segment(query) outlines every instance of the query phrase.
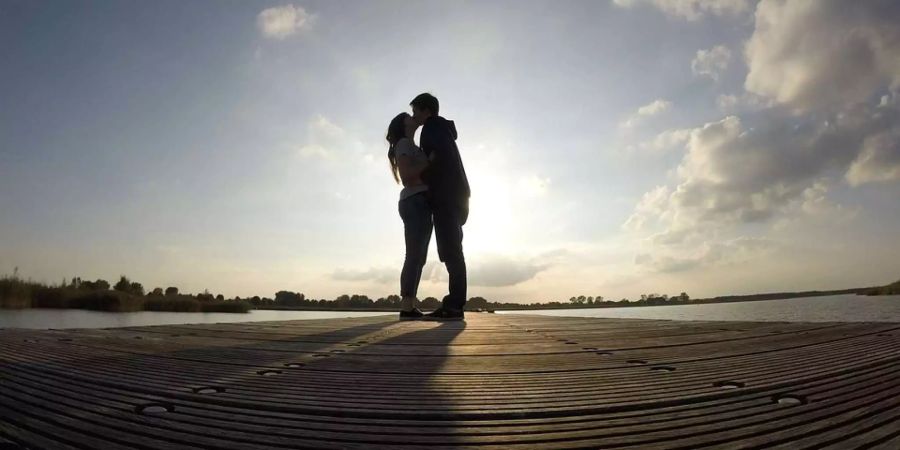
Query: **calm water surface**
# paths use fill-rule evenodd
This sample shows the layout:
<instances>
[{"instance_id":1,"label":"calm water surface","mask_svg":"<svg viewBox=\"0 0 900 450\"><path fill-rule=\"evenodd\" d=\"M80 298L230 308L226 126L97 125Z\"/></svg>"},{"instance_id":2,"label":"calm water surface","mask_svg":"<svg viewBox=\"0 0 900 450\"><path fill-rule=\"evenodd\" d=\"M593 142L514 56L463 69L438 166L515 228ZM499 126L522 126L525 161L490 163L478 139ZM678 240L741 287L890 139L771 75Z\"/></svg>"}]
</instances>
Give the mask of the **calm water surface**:
<instances>
[{"instance_id":1,"label":"calm water surface","mask_svg":"<svg viewBox=\"0 0 900 450\"><path fill-rule=\"evenodd\" d=\"M531 314L561 316L716 321L788 321L821 322L839 321L848 322L900 322L900 296L888 296L872 297L849 295L716 304L637 307L497 312L504 314ZM318 319L373 316L396 314L389 312L323 311L292 311L254 310L246 314L224 313L196 313L150 312L116 313L79 310L28 309L24 310L0 310L0 328L94 328L181 324Z\"/></svg>"},{"instance_id":2,"label":"calm water surface","mask_svg":"<svg viewBox=\"0 0 900 450\"><path fill-rule=\"evenodd\" d=\"M23 310L0 310L0 328L34 328L39 329L54 328L58 329L73 328L95 328L181 324L215 323L222 322L244 322L361 317L382 315L395 313L383 312L330 311L297 311L253 310L248 313L194 313L172 312L152 312L148 311L120 313L67 309L25 309Z\"/></svg>"},{"instance_id":3,"label":"calm water surface","mask_svg":"<svg viewBox=\"0 0 900 450\"><path fill-rule=\"evenodd\" d=\"M502 313L513 313L579 317L632 318L653 319L713 321L750 321L855 322L900 322L900 296L880 296L874 297L851 295L829 296L746 302L690 305L659 306L536 311L510 311Z\"/></svg>"}]
</instances>

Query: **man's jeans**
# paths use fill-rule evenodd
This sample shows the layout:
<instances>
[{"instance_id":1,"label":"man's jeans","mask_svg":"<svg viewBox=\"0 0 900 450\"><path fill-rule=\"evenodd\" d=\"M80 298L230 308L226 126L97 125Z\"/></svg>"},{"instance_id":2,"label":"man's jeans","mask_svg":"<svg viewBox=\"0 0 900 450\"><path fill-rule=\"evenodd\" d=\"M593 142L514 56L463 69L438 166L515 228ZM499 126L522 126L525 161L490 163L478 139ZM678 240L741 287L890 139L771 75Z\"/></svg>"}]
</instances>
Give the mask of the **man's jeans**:
<instances>
[{"instance_id":1,"label":"man's jeans","mask_svg":"<svg viewBox=\"0 0 900 450\"><path fill-rule=\"evenodd\" d=\"M404 230L406 250L405 259L401 274L401 296L416 296L424 264L425 264L433 227L432 212L424 192L410 196L399 201L398 207L400 215L404 223Z\"/></svg>"},{"instance_id":2,"label":"man's jeans","mask_svg":"<svg viewBox=\"0 0 900 450\"><path fill-rule=\"evenodd\" d=\"M453 205L439 204L432 203L434 229L440 261L445 263L449 277L449 294L443 300L443 307L462 311L466 302L467 289L466 266L462 245L463 233L462 226L466 220L467 212L461 208Z\"/></svg>"}]
</instances>

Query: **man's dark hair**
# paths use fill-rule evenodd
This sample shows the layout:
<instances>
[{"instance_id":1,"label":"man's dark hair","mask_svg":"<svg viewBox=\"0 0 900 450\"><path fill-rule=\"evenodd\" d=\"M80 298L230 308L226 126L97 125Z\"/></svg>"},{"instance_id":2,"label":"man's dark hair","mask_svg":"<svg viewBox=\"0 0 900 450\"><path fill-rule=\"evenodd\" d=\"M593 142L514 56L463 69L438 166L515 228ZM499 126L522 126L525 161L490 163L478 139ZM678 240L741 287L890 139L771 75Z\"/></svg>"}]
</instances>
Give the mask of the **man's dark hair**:
<instances>
[{"instance_id":1,"label":"man's dark hair","mask_svg":"<svg viewBox=\"0 0 900 450\"><path fill-rule=\"evenodd\" d=\"M417 96L411 101L410 105L416 108L429 110L431 114L436 116L439 115L439 102L437 98L429 93L422 93Z\"/></svg>"}]
</instances>

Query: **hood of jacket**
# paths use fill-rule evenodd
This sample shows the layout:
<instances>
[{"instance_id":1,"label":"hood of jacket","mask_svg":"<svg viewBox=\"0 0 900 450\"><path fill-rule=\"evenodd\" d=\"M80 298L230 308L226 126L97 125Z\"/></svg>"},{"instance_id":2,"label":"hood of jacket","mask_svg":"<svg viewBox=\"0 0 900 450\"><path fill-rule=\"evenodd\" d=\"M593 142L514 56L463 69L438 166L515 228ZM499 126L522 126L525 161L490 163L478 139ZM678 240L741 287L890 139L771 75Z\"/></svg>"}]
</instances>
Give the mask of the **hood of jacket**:
<instances>
[{"instance_id":1,"label":"hood of jacket","mask_svg":"<svg viewBox=\"0 0 900 450\"><path fill-rule=\"evenodd\" d=\"M458 133L454 121L446 119L440 116L433 116L427 120L430 122L433 121L437 124L448 130L451 136L454 141L458 139Z\"/></svg>"}]
</instances>

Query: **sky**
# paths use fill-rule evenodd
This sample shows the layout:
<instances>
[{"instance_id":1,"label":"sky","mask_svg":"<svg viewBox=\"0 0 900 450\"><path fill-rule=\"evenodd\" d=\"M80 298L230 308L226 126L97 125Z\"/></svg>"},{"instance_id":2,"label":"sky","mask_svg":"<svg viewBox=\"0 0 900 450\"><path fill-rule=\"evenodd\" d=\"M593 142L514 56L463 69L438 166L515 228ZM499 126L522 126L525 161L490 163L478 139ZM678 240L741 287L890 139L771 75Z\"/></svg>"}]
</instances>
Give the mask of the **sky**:
<instances>
[{"instance_id":1,"label":"sky","mask_svg":"<svg viewBox=\"0 0 900 450\"><path fill-rule=\"evenodd\" d=\"M900 4L894 1L790 0L436 1L85 1L6 0L0 3L0 272L53 283L75 276L113 280L123 273L148 288L177 286L183 291L268 296L285 289L319 299L357 293L375 298L398 293L404 248L397 187L389 172L384 136L389 121L421 91L438 96L442 115L456 122L460 149L472 190L470 218L464 229L470 295L511 302L562 301L578 294L616 299L654 293L695 297L881 285L900 278L900 31ZM419 297L445 295L446 275L432 242Z\"/></svg>"}]
</instances>

